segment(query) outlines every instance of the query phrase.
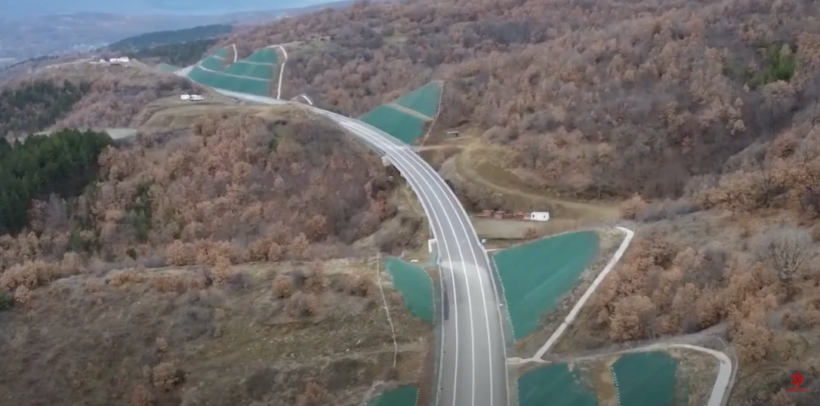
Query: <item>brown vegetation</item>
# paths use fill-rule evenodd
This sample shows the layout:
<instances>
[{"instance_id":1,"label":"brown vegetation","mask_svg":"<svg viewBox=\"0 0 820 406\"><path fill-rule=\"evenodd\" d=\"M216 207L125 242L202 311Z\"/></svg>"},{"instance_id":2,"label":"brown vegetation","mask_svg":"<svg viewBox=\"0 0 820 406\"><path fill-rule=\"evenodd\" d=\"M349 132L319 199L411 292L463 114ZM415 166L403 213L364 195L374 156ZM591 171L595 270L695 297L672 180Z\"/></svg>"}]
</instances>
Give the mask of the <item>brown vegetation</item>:
<instances>
[{"instance_id":1,"label":"brown vegetation","mask_svg":"<svg viewBox=\"0 0 820 406\"><path fill-rule=\"evenodd\" d=\"M311 264L299 262L244 264L239 267L249 276L244 291L225 290L214 287L176 292L156 292L151 283L159 275L201 275L199 268L129 270L128 284L97 284L98 276L82 275L58 280L36 289L37 299L5 309L0 315L0 359L0 391L6 404L72 404L86 406L128 404L135 406L181 405L295 404L302 395L311 404L358 404L372 384L393 361L393 335L379 299L349 294L343 289L349 276L372 274L373 265L345 259L328 261L324 273L334 287L317 296L293 285L295 296L280 300L274 293L273 283L280 275L292 280ZM425 353L432 350L428 324L416 318L401 303L389 304L392 319L403 328L397 332L400 348L397 380L403 383L415 382ZM287 304L296 297L303 297L304 310L295 317L288 315ZM92 284L97 287L90 293L85 286ZM280 372L288 375L286 380L278 379ZM390 286L384 286L388 293L396 293Z\"/></svg>"},{"instance_id":2,"label":"brown vegetation","mask_svg":"<svg viewBox=\"0 0 820 406\"><path fill-rule=\"evenodd\" d=\"M153 368L153 383L156 388L167 390L172 390L175 386L181 382L181 374L175 362L163 362Z\"/></svg>"},{"instance_id":3,"label":"brown vegetation","mask_svg":"<svg viewBox=\"0 0 820 406\"><path fill-rule=\"evenodd\" d=\"M330 398L328 393L324 386L314 380L309 380L305 387L305 393L298 398L297 405L300 406L322 406L328 404Z\"/></svg>"},{"instance_id":4,"label":"brown vegetation","mask_svg":"<svg viewBox=\"0 0 820 406\"><path fill-rule=\"evenodd\" d=\"M327 121L283 114L275 123L254 115L238 113L204 117L197 122L195 134L150 147L140 145L108 149L100 156L101 178L83 196L67 201L55 196L46 201L34 201L30 228L16 236L0 235L0 290L17 291L20 304L29 300L28 292L56 279L89 272L102 276L113 268L177 266L199 266L199 272L150 276L143 272L123 271L109 275L111 285L120 286L149 279L152 287L161 292L180 292L214 285L222 288L243 286L243 277L234 266L246 262L316 259L307 274L308 292L320 293L328 288L319 259L355 254L349 245L377 230L373 228L397 213L389 198L392 185L378 159ZM276 294L290 296L286 291L278 289Z\"/></svg>"},{"instance_id":5,"label":"brown vegetation","mask_svg":"<svg viewBox=\"0 0 820 406\"><path fill-rule=\"evenodd\" d=\"M667 236L658 232L637 238L619 271L605 280L592 305L597 312L598 328L607 328L612 339L618 341L626 341L689 333L699 331L725 321L729 321L729 335L743 361L761 361L772 338L764 316L788 300L789 284L793 281L780 279L775 269L762 262L756 262L741 255L734 255L720 249L679 247Z\"/></svg>"},{"instance_id":6,"label":"brown vegetation","mask_svg":"<svg viewBox=\"0 0 820 406\"><path fill-rule=\"evenodd\" d=\"M150 390L144 385L140 384L135 386L132 392L131 405L134 406L154 406L154 397Z\"/></svg>"},{"instance_id":7,"label":"brown vegetation","mask_svg":"<svg viewBox=\"0 0 820 406\"><path fill-rule=\"evenodd\" d=\"M341 11L323 11L238 32L217 47L236 42L242 56L265 45L292 43L287 80L292 93L314 92L335 108L356 116L434 78L447 81L439 125L452 128L467 123L483 128L485 139L509 146L518 156L510 164L536 186L580 197L630 196L638 192L644 199L673 198L702 187L746 188L733 195L713 193L707 201L711 204L755 205L785 182L799 185L793 195L809 204L814 194L804 195L814 184L805 181L812 172L813 147L812 117L817 116L820 34L812 17L820 12L817 2L802 0L770 2L742 0L711 0L695 2L589 0L581 1L547 0L464 0L445 2L426 1L399 3L363 2ZM760 151L780 133L773 159L764 159ZM753 183L773 185L765 192L749 190ZM330 38L330 42L305 43L318 36ZM785 171L803 176L782 176ZM728 175L722 182L713 176Z\"/></svg>"}]
</instances>

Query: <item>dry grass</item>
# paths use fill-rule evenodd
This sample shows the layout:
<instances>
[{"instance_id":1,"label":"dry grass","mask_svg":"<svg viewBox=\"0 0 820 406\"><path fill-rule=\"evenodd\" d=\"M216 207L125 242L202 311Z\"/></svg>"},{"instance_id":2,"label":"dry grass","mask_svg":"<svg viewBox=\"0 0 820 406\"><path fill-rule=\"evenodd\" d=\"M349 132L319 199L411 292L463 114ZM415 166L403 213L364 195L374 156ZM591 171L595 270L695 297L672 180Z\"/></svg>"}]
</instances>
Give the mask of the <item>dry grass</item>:
<instances>
[{"instance_id":1,"label":"dry grass","mask_svg":"<svg viewBox=\"0 0 820 406\"><path fill-rule=\"evenodd\" d=\"M554 217L596 221L601 222L612 221L620 217L620 208L618 202L585 202L563 199L547 190L539 189L522 179L511 170L518 158L509 148L485 143L481 140L462 137L458 142L464 145L463 151L454 158L455 171L466 181L501 194L511 209L550 211Z\"/></svg>"},{"instance_id":2,"label":"dry grass","mask_svg":"<svg viewBox=\"0 0 820 406\"><path fill-rule=\"evenodd\" d=\"M261 402L268 404L292 404L311 378L324 385L338 405L357 405L367 388L393 364L393 340L380 300L369 294L362 296L361 289L349 292L351 275L373 283L371 264L351 260L327 261L323 271L328 280L327 291L317 295L316 311L293 318L284 311L288 299L278 299L272 283L280 274L292 278L295 273L307 272L308 263L256 263L231 269L245 282L229 291L200 286L184 291L158 291L150 281L186 276L188 268L120 272L105 285L87 275L63 279L41 288L28 304L0 314L0 353L5 365L0 371L0 392L9 404L70 404L83 405L121 404L130 401L140 405L187 404L234 405ZM389 305L400 344L398 380L415 384L427 352L431 350L430 325L412 317L400 302Z\"/></svg>"},{"instance_id":3,"label":"dry grass","mask_svg":"<svg viewBox=\"0 0 820 406\"><path fill-rule=\"evenodd\" d=\"M491 240L519 240L526 239L525 234L532 228L538 237L550 236L582 228L588 224L577 220L567 219L552 219L547 222L530 221L511 219L498 219L477 217L473 216L471 220L479 237Z\"/></svg>"}]
</instances>

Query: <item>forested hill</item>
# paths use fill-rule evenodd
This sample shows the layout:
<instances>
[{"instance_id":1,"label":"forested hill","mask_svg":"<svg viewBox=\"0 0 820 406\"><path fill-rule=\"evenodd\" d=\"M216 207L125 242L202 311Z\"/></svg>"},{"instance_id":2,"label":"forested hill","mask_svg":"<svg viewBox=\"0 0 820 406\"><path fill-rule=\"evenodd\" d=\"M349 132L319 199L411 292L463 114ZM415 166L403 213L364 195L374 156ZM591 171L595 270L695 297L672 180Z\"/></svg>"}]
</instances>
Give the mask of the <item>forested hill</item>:
<instances>
[{"instance_id":1,"label":"forested hill","mask_svg":"<svg viewBox=\"0 0 820 406\"><path fill-rule=\"evenodd\" d=\"M9 233L16 233L28 224L28 210L33 198L47 199L49 195L55 194L65 198L79 195L88 184L95 179L98 166L97 158L106 146L111 145L111 139L107 134L72 130L65 130L49 136L31 136L23 143L9 144L4 138L0 138L0 226L0 234Z\"/></svg>"},{"instance_id":2,"label":"forested hill","mask_svg":"<svg viewBox=\"0 0 820 406\"><path fill-rule=\"evenodd\" d=\"M126 53L127 57L138 59L141 61L149 63L156 63L163 62L171 65L180 66L184 66L191 65L202 59L208 49L216 43L219 39L216 38L212 39L206 39L169 44L162 45L130 51Z\"/></svg>"},{"instance_id":3,"label":"forested hill","mask_svg":"<svg viewBox=\"0 0 820 406\"><path fill-rule=\"evenodd\" d=\"M748 147L750 157L760 156L753 150L793 126L799 140L820 110L816 102L820 94L820 27L816 20L820 7L817 1L704 0L699 2L658 0L465 0L441 1L422 0L410 2L359 2L347 9L299 16L237 32L216 46L234 44L242 56L263 45L318 41L311 47L296 44L288 64L288 88L295 94L312 90L337 109L356 116L434 79L448 81L437 126L454 127L468 124L484 130L484 140L512 149L514 155L505 162L538 188L576 198L625 197L637 193L650 198L675 198L711 182L711 177L736 170L747 158L737 157L729 167L722 164Z\"/></svg>"},{"instance_id":4,"label":"forested hill","mask_svg":"<svg viewBox=\"0 0 820 406\"><path fill-rule=\"evenodd\" d=\"M90 85L84 81L76 85L68 81L58 84L52 81L38 80L22 84L20 87L3 89L0 93L0 138L9 134L18 135L26 135L46 128L54 124L72 110L74 106L90 89Z\"/></svg>"},{"instance_id":5,"label":"forested hill","mask_svg":"<svg viewBox=\"0 0 820 406\"><path fill-rule=\"evenodd\" d=\"M164 45L209 39L229 34L233 29L232 25L218 24L206 25L187 29L163 31L152 32L127 38L109 45L107 49L111 51L132 51Z\"/></svg>"}]
</instances>

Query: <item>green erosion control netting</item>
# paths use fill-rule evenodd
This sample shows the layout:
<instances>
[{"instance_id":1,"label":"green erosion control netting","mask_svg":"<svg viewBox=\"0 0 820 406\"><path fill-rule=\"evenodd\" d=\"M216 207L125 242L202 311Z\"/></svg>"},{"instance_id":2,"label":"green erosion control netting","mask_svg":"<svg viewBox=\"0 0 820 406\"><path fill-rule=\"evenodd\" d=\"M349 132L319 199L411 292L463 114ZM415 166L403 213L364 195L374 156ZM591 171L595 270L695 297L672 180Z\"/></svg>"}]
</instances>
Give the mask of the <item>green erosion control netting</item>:
<instances>
[{"instance_id":1,"label":"green erosion control netting","mask_svg":"<svg viewBox=\"0 0 820 406\"><path fill-rule=\"evenodd\" d=\"M417 139L424 134L424 121L411 115L397 110L387 106L382 105L362 116L361 120L381 130L410 145L414 144Z\"/></svg>"},{"instance_id":2,"label":"green erosion control netting","mask_svg":"<svg viewBox=\"0 0 820 406\"><path fill-rule=\"evenodd\" d=\"M386 104L378 106L359 119L381 130L406 143L412 145L424 134L425 125L428 121ZM395 100L392 104L417 112L432 119L437 113L439 106L439 99L441 92L441 82L432 82Z\"/></svg>"},{"instance_id":3,"label":"green erosion control netting","mask_svg":"<svg viewBox=\"0 0 820 406\"><path fill-rule=\"evenodd\" d=\"M212 56L207 58L206 58L201 62L201 66L208 70L212 70L220 72L224 71L225 67L224 64L224 60Z\"/></svg>"},{"instance_id":4,"label":"green erosion control netting","mask_svg":"<svg viewBox=\"0 0 820 406\"><path fill-rule=\"evenodd\" d=\"M274 64L278 64L278 57L275 49L271 48L263 48L258 50L248 57L243 59L243 61L259 63Z\"/></svg>"},{"instance_id":5,"label":"green erosion control netting","mask_svg":"<svg viewBox=\"0 0 820 406\"><path fill-rule=\"evenodd\" d=\"M249 57L227 66L224 58L227 58L227 49L222 49L201 61L201 67L194 67L189 74L188 77L196 82L208 87L262 96L271 96L270 85L276 71L277 56L274 49L265 48L256 52Z\"/></svg>"},{"instance_id":6,"label":"green erosion control netting","mask_svg":"<svg viewBox=\"0 0 820 406\"><path fill-rule=\"evenodd\" d=\"M225 72L234 75L245 76L257 78L265 80L271 80L273 73L272 65L256 64L248 63L243 61L239 61L229 66Z\"/></svg>"},{"instance_id":7,"label":"green erosion control netting","mask_svg":"<svg viewBox=\"0 0 820 406\"><path fill-rule=\"evenodd\" d=\"M383 393L369 402L369 406L415 406L417 401L418 389L414 386L402 386L395 389L383 392Z\"/></svg>"},{"instance_id":8,"label":"green erosion control netting","mask_svg":"<svg viewBox=\"0 0 820 406\"><path fill-rule=\"evenodd\" d=\"M194 67L189 74L188 77L198 83L208 87L222 89L236 92L245 93L262 96L270 96L269 86L269 82L265 81L240 78L203 70L198 67Z\"/></svg>"},{"instance_id":9,"label":"green erosion control netting","mask_svg":"<svg viewBox=\"0 0 820 406\"><path fill-rule=\"evenodd\" d=\"M395 100L394 103L399 105L416 111L431 118L435 116L439 107L439 100L441 92L441 82L432 82L407 94Z\"/></svg>"},{"instance_id":10,"label":"green erosion control netting","mask_svg":"<svg viewBox=\"0 0 820 406\"><path fill-rule=\"evenodd\" d=\"M641 406L645 405L662 406L673 406L675 402L675 396L677 361L665 352L642 352L622 355L612 366L612 371L617 383L616 387L618 394L619 406Z\"/></svg>"},{"instance_id":11,"label":"green erosion control netting","mask_svg":"<svg viewBox=\"0 0 820 406\"><path fill-rule=\"evenodd\" d=\"M536 330L542 317L557 306L565 294L569 293L578 281L582 273L590 264L597 253L599 242L598 235L591 231L582 231L539 240L498 252L492 255L502 283L516 341L522 339Z\"/></svg>"},{"instance_id":12,"label":"green erosion control netting","mask_svg":"<svg viewBox=\"0 0 820 406\"><path fill-rule=\"evenodd\" d=\"M181 69L180 67L174 66L169 64L161 63L157 65L157 69L165 73L173 73Z\"/></svg>"},{"instance_id":13,"label":"green erosion control netting","mask_svg":"<svg viewBox=\"0 0 820 406\"><path fill-rule=\"evenodd\" d=\"M429 322L433 322L433 290L432 281L429 275L421 268L397 259L387 259L385 264L387 271L391 274L394 286L401 294L407 307L413 315Z\"/></svg>"},{"instance_id":14,"label":"green erosion control netting","mask_svg":"<svg viewBox=\"0 0 820 406\"><path fill-rule=\"evenodd\" d=\"M520 406L598 406L597 397L594 391L585 384L577 370L571 372L566 363L551 365L526 372L518 380L518 397ZM651 401L644 406L654 405Z\"/></svg>"}]
</instances>

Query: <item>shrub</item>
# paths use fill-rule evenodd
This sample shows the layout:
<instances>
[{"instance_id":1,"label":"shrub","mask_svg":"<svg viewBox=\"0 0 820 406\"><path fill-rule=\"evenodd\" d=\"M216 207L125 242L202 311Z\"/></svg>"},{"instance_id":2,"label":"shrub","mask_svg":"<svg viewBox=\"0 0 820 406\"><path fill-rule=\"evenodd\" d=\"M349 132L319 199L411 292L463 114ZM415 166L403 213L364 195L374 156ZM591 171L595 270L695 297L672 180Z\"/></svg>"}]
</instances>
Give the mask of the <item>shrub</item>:
<instances>
[{"instance_id":1,"label":"shrub","mask_svg":"<svg viewBox=\"0 0 820 406\"><path fill-rule=\"evenodd\" d=\"M144 385L140 384L135 386L132 392L131 403L132 406L154 406L154 397L150 390Z\"/></svg>"},{"instance_id":2,"label":"shrub","mask_svg":"<svg viewBox=\"0 0 820 406\"><path fill-rule=\"evenodd\" d=\"M21 305L25 305L26 303L30 302L31 298L31 292L26 286L20 285L15 291L14 298L16 303Z\"/></svg>"},{"instance_id":3,"label":"shrub","mask_svg":"<svg viewBox=\"0 0 820 406\"><path fill-rule=\"evenodd\" d=\"M622 208L622 217L625 219L633 219L646 208L647 204L640 195L636 194L633 197L623 203Z\"/></svg>"},{"instance_id":4,"label":"shrub","mask_svg":"<svg viewBox=\"0 0 820 406\"><path fill-rule=\"evenodd\" d=\"M743 363L752 363L760 361L766 356L767 348L771 342L772 338L771 332L764 325L747 320L741 320L731 334L731 342L735 345L739 360Z\"/></svg>"},{"instance_id":5,"label":"shrub","mask_svg":"<svg viewBox=\"0 0 820 406\"><path fill-rule=\"evenodd\" d=\"M130 283L140 283L145 281L145 276L138 272L130 270L115 273L111 277L110 284L115 287L123 286Z\"/></svg>"},{"instance_id":6,"label":"shrub","mask_svg":"<svg viewBox=\"0 0 820 406\"><path fill-rule=\"evenodd\" d=\"M275 279L273 283L273 288L274 294L277 298L284 299L291 297L293 293L293 289L290 282L289 278L282 274L279 274Z\"/></svg>"},{"instance_id":7,"label":"shrub","mask_svg":"<svg viewBox=\"0 0 820 406\"><path fill-rule=\"evenodd\" d=\"M352 274L347 277L345 288L346 293L352 296L367 297L375 290L375 284L371 278L361 275Z\"/></svg>"},{"instance_id":8,"label":"shrub","mask_svg":"<svg viewBox=\"0 0 820 406\"><path fill-rule=\"evenodd\" d=\"M285 308L288 315L293 318L300 318L306 315L307 303L307 297L302 293L300 292L290 298Z\"/></svg>"},{"instance_id":9,"label":"shrub","mask_svg":"<svg viewBox=\"0 0 820 406\"><path fill-rule=\"evenodd\" d=\"M538 232L534 227L528 227L525 231L523 235L523 239L528 241L537 239L539 237Z\"/></svg>"},{"instance_id":10,"label":"shrub","mask_svg":"<svg viewBox=\"0 0 820 406\"><path fill-rule=\"evenodd\" d=\"M324 272L324 266L322 262L318 261L312 261L310 264L306 278L305 288L310 292L317 293L323 293L327 288L328 282Z\"/></svg>"},{"instance_id":11,"label":"shrub","mask_svg":"<svg viewBox=\"0 0 820 406\"><path fill-rule=\"evenodd\" d=\"M158 337L155 342L158 351L163 352L163 353L168 351L169 349L169 345L166 339L162 337Z\"/></svg>"},{"instance_id":12,"label":"shrub","mask_svg":"<svg viewBox=\"0 0 820 406\"><path fill-rule=\"evenodd\" d=\"M319 383L314 380L310 380L306 385L304 394L299 399L297 403L300 406L323 406L328 404L329 396L328 391Z\"/></svg>"},{"instance_id":13,"label":"shrub","mask_svg":"<svg viewBox=\"0 0 820 406\"><path fill-rule=\"evenodd\" d=\"M293 318L309 317L317 314L320 307L320 301L318 296L314 294L306 295L302 293L299 293L291 297L285 309L288 315Z\"/></svg>"},{"instance_id":14,"label":"shrub","mask_svg":"<svg viewBox=\"0 0 820 406\"><path fill-rule=\"evenodd\" d=\"M610 320L610 336L613 340L624 341L635 340L646 336L648 324L653 320L657 311L656 307L648 297L640 295L635 295L622 298L615 303L615 310Z\"/></svg>"},{"instance_id":15,"label":"shrub","mask_svg":"<svg viewBox=\"0 0 820 406\"><path fill-rule=\"evenodd\" d=\"M178 384L181 382L181 373L174 362L165 362L158 365L153 368L153 380L154 386L160 389L169 390L173 389Z\"/></svg>"},{"instance_id":16,"label":"shrub","mask_svg":"<svg viewBox=\"0 0 820 406\"><path fill-rule=\"evenodd\" d=\"M794 331L799 329L802 327L803 321L799 314L796 314L788 310L783 316L781 322L782 326L786 329L790 331Z\"/></svg>"},{"instance_id":17,"label":"shrub","mask_svg":"<svg viewBox=\"0 0 820 406\"><path fill-rule=\"evenodd\" d=\"M217 260L212 270L214 285L221 287L225 287L236 274L234 270L232 269L230 260L225 257L221 257L217 259Z\"/></svg>"},{"instance_id":18,"label":"shrub","mask_svg":"<svg viewBox=\"0 0 820 406\"><path fill-rule=\"evenodd\" d=\"M196 264L196 250L194 245L189 243L184 243L180 240L176 240L170 244L166 250L166 254L168 263L175 266L184 266Z\"/></svg>"}]
</instances>

